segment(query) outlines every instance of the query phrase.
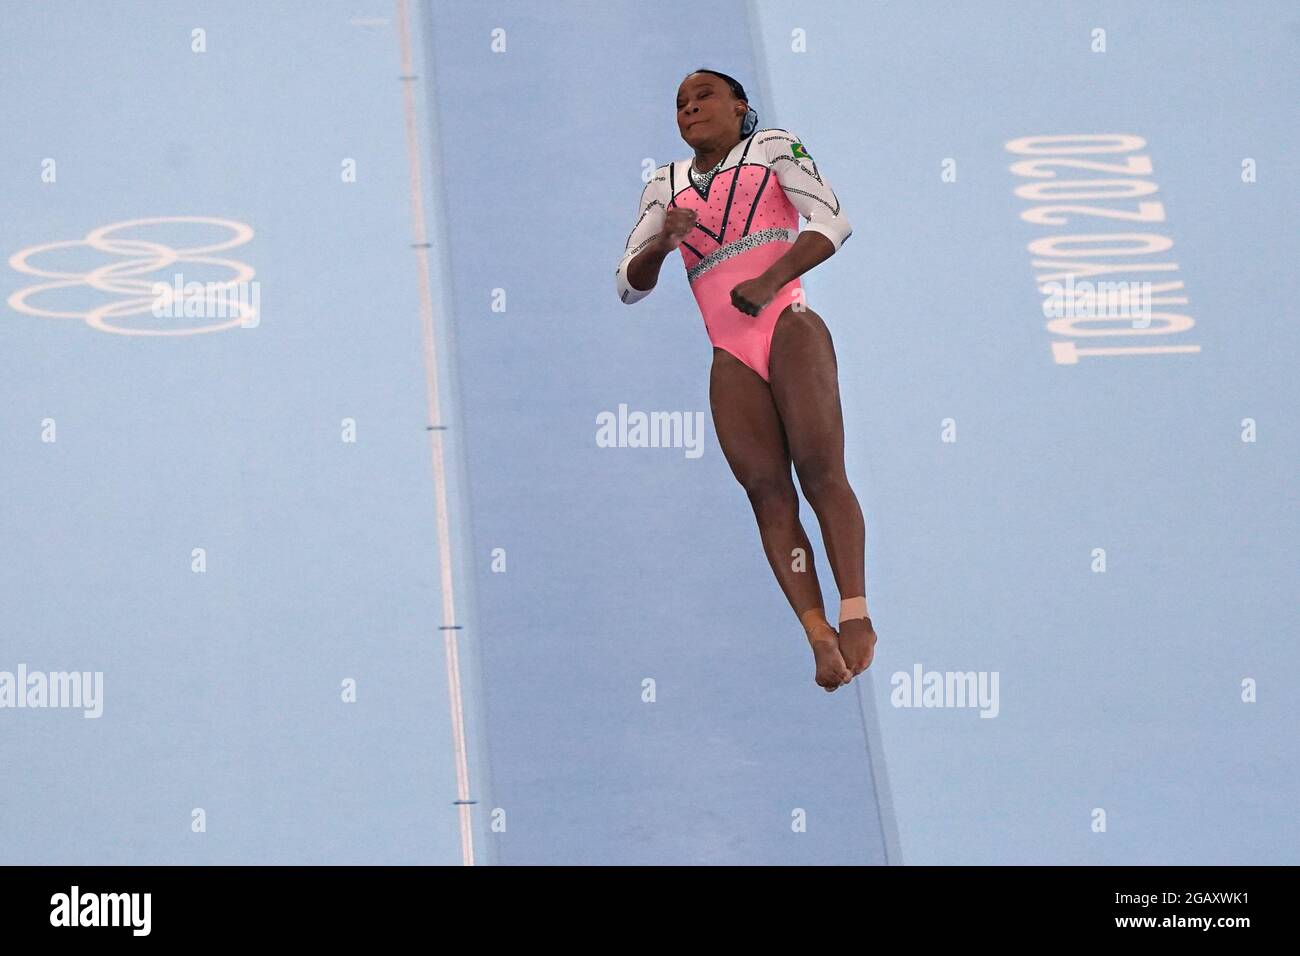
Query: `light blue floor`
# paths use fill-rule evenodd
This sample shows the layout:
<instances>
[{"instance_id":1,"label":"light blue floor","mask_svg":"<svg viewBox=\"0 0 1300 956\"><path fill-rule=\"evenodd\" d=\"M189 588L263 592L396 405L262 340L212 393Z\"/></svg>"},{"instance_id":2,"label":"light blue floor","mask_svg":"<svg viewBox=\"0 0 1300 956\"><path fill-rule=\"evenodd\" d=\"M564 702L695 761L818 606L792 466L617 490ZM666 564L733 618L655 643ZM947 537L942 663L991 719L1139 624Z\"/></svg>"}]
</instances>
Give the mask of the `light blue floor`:
<instances>
[{"instance_id":1,"label":"light blue floor","mask_svg":"<svg viewBox=\"0 0 1300 956\"><path fill-rule=\"evenodd\" d=\"M1297 749L1295 426L1297 131L1292 118L1300 19L1291 4L748 3L631 5L411 3L411 79L401 80L401 4L375 3L9 4L0 36L2 257L141 216L213 216L249 224L254 238L225 254L255 267L264 310L257 328L172 338L115 335L6 308L0 326L0 670L103 671L105 713L0 708L0 863L463 863L453 713L465 716L475 863L1299 863ZM612 274L635 214L642 166L686 157L670 105L681 78L704 65L744 81L763 124L797 131L842 199L855 235L804 283L836 340L851 478L868 519L868 599L882 640L869 675L831 696L815 687L805 640L762 555L749 506L719 451L708 413L709 344L677 260L669 258L653 296L629 309L617 301ZM1199 353L1054 361L1029 244L1047 235L1156 232L1175 244L1146 262L1176 262L1195 327L1180 335L1078 339L1077 345L1197 344ZM1165 222L1033 225L1005 144L1019 137L1091 133L1142 136ZM413 89L443 421L441 439L429 431L403 83ZM597 447L597 417L620 408L704 414L704 449ZM915 669L998 674L998 711L895 707L893 683ZM452 564L443 569L430 442L444 442ZM462 697L452 694L440 625L454 597ZM129 235L174 246L223 238L193 225ZM72 270L111 261L83 248L33 260ZM43 300L76 311L113 297L71 288ZM838 602L812 513L804 505L829 608ZM40 280L0 263L0 301ZM206 548L207 573L192 573L192 549Z\"/></svg>"},{"instance_id":2,"label":"light blue floor","mask_svg":"<svg viewBox=\"0 0 1300 956\"><path fill-rule=\"evenodd\" d=\"M1290 3L812 4L758 3L773 116L800 131L836 188L856 228L850 243L807 283L836 338L845 397L850 473L868 512L868 594L881 634L875 686L904 859L909 863L1247 864L1300 862L1297 679L1297 578L1295 322L1299 137L1294 118L1300 15ZM1172 250L1136 261L1175 262L1189 303L1165 308L1196 320L1182 335L1077 339L1079 346L1199 344L1200 353L1053 362L1047 331L1028 243L1046 235L1147 231L1173 238ZM1036 203L1018 197L1006 142L1023 136L1129 132L1144 138L1153 173L1167 221L1138 224L1079 217L1066 226L1034 226L1018 216ZM924 669L1000 673L1000 714L983 720L972 710L890 707L885 678ZM957 443L940 443L941 422L956 420ZM1258 422L1258 442L1240 441L1244 418ZM1093 548L1106 549L1106 573L1091 572ZM1258 682L1258 702L1241 702L1244 679ZM1258 182L1242 183L1244 158L1256 160ZM793 29L805 31L807 53L790 52ZM1095 27L1105 29L1106 53L1092 53ZM1098 171L1061 171L1059 179L1110 176ZM955 160L957 181L941 181L942 163ZM1089 202L1132 211L1135 199ZM1106 812L1106 832L1092 832L1095 810Z\"/></svg>"},{"instance_id":3,"label":"light blue floor","mask_svg":"<svg viewBox=\"0 0 1300 956\"><path fill-rule=\"evenodd\" d=\"M3 628L0 669L103 671L105 712L97 721L59 710L0 710L0 860L39 863L462 862L440 609L439 570L402 98L392 7L376 8L387 27L353 26L365 4L10 4L2 36L5 146L0 150L5 256L36 243L82 238L95 227L144 216L206 215L246 222L256 236L228 254L256 267L262 317L257 328L155 339L97 332L81 321L41 319L6 310L0 333L0 435L3 441ZM224 232L183 225L130 234L174 246L220 240ZM43 261L57 269L98 263L103 254L68 249ZM37 279L4 269L4 297ZM191 572L193 548L207 549L207 573ZM46 157L57 160L54 184L39 178ZM206 30L206 53L190 49L195 27ZM356 421L357 442L341 441L344 418ZM73 308L95 297L72 288L64 293ZM40 441L45 418L56 422L57 442ZM206 833L190 829L195 808L206 812ZM356 160L356 183L342 181L344 160ZM342 702L345 680L356 681L356 703Z\"/></svg>"}]
</instances>

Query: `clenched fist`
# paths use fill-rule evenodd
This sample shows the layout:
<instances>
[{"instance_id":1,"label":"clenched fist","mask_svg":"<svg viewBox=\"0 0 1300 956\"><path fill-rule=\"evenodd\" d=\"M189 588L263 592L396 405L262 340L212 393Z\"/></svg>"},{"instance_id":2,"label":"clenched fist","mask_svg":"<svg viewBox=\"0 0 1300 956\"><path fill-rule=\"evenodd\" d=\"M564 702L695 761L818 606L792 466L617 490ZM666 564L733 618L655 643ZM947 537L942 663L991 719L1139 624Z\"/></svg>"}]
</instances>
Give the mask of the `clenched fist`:
<instances>
[{"instance_id":1,"label":"clenched fist","mask_svg":"<svg viewBox=\"0 0 1300 956\"><path fill-rule=\"evenodd\" d=\"M677 248L682 240L696 224L697 214L695 210L678 207L674 207L667 210L664 223L659 236L659 240L663 248L670 251Z\"/></svg>"}]
</instances>

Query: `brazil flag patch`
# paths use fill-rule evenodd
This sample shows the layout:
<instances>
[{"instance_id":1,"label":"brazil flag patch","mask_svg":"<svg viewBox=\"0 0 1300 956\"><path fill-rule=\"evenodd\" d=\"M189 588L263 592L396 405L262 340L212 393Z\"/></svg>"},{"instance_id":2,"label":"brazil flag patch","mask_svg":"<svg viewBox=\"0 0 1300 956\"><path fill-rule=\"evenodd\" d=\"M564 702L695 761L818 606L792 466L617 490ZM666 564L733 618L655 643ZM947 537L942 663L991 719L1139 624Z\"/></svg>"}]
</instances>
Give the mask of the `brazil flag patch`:
<instances>
[{"instance_id":1,"label":"brazil flag patch","mask_svg":"<svg viewBox=\"0 0 1300 956\"><path fill-rule=\"evenodd\" d=\"M802 143L794 142L791 147L794 158L811 158Z\"/></svg>"}]
</instances>

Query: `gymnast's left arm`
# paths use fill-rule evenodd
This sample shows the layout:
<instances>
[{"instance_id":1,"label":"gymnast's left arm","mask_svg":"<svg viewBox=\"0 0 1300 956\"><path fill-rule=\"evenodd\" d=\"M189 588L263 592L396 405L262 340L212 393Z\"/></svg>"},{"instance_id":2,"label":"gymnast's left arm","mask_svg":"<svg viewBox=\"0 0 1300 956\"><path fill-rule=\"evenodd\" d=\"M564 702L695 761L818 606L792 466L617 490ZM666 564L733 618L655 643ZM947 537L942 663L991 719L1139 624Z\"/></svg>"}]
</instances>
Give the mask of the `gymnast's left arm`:
<instances>
[{"instance_id":1,"label":"gymnast's left arm","mask_svg":"<svg viewBox=\"0 0 1300 956\"><path fill-rule=\"evenodd\" d=\"M791 249L764 272L762 278L772 284L774 292L833 255L852 233L852 227L828 181L822 175L802 142L787 130L772 130L764 134L763 146L772 170L790 202L807 222Z\"/></svg>"}]
</instances>

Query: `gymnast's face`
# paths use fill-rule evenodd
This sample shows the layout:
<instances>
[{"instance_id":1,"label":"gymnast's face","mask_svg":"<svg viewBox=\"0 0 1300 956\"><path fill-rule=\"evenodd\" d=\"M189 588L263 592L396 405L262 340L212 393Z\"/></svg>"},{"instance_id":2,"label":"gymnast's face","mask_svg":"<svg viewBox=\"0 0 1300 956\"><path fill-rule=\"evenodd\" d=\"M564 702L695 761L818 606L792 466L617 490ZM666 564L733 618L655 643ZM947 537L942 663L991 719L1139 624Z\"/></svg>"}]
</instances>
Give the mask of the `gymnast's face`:
<instances>
[{"instance_id":1,"label":"gymnast's face","mask_svg":"<svg viewBox=\"0 0 1300 956\"><path fill-rule=\"evenodd\" d=\"M687 77L679 88L676 101L679 130L683 139L695 149L714 147L739 139L740 122L748 108L746 103L736 98L727 83L720 78L706 73L695 73Z\"/></svg>"}]
</instances>

